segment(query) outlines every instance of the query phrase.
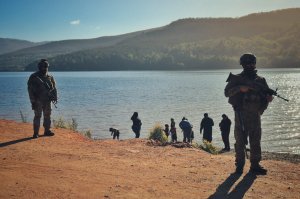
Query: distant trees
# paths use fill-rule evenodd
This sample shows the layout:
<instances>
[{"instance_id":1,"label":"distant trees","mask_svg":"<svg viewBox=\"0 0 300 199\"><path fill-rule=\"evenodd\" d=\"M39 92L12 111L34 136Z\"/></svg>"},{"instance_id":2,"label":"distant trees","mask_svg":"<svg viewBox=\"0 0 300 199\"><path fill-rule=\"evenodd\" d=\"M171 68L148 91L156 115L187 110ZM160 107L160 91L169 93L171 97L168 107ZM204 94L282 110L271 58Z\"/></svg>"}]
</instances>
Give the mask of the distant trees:
<instances>
[{"instance_id":1,"label":"distant trees","mask_svg":"<svg viewBox=\"0 0 300 199\"><path fill-rule=\"evenodd\" d=\"M82 45L85 41L76 42L72 41L51 43L47 45L53 50L41 48L43 51L33 51L30 53L24 51L4 55L0 55L0 70L8 69L19 70L31 70L36 69L36 61L43 56L48 57L53 70L63 71L74 70L180 70L213 69L235 68L239 67L238 59L241 54L247 52L252 52L256 54L258 58L258 66L267 68L274 67L295 67L300 68L300 23L298 19L300 18L300 9L289 9L274 12L254 14L239 18L211 18L199 19L193 18L177 20L166 26L151 30L136 32L124 36L108 38L103 38L98 41L101 47L86 49L79 48L74 52L71 53L66 51ZM87 40L88 44L85 46L92 46L96 40L91 41Z\"/></svg>"}]
</instances>

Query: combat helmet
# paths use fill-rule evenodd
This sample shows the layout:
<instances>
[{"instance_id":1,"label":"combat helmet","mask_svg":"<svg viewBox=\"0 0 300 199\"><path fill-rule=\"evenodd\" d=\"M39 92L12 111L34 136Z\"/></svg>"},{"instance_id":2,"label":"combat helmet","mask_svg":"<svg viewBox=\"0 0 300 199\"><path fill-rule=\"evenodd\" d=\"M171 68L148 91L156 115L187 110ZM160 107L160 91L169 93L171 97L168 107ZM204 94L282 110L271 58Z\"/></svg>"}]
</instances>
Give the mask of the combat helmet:
<instances>
[{"instance_id":1,"label":"combat helmet","mask_svg":"<svg viewBox=\"0 0 300 199\"><path fill-rule=\"evenodd\" d=\"M49 63L47 59L41 59L39 63L38 64L38 68L41 69L43 67L47 67L48 68L49 67Z\"/></svg>"},{"instance_id":2,"label":"combat helmet","mask_svg":"<svg viewBox=\"0 0 300 199\"><path fill-rule=\"evenodd\" d=\"M256 56L254 54L250 53L247 53L243 54L240 58L240 65L244 66L250 64L256 64Z\"/></svg>"}]
</instances>

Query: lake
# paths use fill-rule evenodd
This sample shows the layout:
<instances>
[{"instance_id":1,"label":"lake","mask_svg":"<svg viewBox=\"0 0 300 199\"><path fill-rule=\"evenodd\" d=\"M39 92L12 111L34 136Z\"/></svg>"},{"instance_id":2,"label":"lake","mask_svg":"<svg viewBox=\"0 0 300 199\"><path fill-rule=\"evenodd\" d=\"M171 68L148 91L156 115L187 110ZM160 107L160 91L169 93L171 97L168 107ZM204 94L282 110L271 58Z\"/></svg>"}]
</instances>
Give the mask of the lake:
<instances>
[{"instance_id":1,"label":"lake","mask_svg":"<svg viewBox=\"0 0 300 199\"><path fill-rule=\"evenodd\" d=\"M203 137L199 135L200 122L206 111L214 121L215 125L213 129L213 144L221 148L223 146L218 125L221 120L221 114L226 113L232 121L234 121L232 108L223 94L229 72L237 73L241 70L214 70L212 71L126 71L104 72L50 72L56 79L59 95L59 101L57 109L53 108L52 120L62 117L69 122L73 118L77 120L79 130L91 130L94 138L112 138L108 129L112 127L119 129L121 139L133 138L134 134L131 130L132 123L130 119L133 112L137 111L142 122L141 138L146 138L151 128L158 123L162 125L169 123L171 117L175 119L179 140L183 140L178 125L184 115L194 125L195 141L200 143ZM279 88L278 93L291 101L286 102L278 98L274 99L262 117L262 147L264 151L300 154L300 69L267 69L259 71L259 75L264 76L272 89ZM31 73L25 72L0 72L0 118L21 121L20 109L28 122L32 122L33 114L27 92L27 80ZM234 141L232 125L230 139L232 149Z\"/></svg>"}]
</instances>

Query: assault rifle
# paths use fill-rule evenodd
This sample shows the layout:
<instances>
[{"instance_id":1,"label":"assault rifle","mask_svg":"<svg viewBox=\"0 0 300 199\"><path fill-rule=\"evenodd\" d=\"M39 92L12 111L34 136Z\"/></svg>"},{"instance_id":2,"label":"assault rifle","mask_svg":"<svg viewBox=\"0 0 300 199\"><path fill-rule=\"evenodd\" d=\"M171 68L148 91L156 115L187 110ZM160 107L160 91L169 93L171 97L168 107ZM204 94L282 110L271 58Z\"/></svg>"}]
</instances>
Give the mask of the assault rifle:
<instances>
[{"instance_id":1,"label":"assault rifle","mask_svg":"<svg viewBox=\"0 0 300 199\"><path fill-rule=\"evenodd\" d=\"M251 81L251 82L240 76L230 73L226 82L228 82L232 80L234 81L241 82L241 84L245 85L250 87L250 89L262 92L262 93L267 94L272 96L273 95L288 102L289 100L279 95L277 92L278 89L274 90L268 87L261 83L257 82L255 82Z\"/></svg>"},{"instance_id":2,"label":"assault rifle","mask_svg":"<svg viewBox=\"0 0 300 199\"><path fill-rule=\"evenodd\" d=\"M57 105L57 92L55 88L51 88L49 84L48 83L44 81L40 78L37 76L36 76L43 84L46 88L48 91L48 95L49 99L53 104L55 107L56 108L57 108L56 103Z\"/></svg>"}]
</instances>

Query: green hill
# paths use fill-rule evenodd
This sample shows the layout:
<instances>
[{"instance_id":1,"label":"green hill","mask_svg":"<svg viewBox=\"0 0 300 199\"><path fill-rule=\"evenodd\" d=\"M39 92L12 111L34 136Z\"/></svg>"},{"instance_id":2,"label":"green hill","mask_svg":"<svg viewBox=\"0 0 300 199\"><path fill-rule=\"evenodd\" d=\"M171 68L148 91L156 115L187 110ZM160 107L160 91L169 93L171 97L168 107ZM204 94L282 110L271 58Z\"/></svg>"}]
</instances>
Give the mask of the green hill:
<instances>
[{"instance_id":1,"label":"green hill","mask_svg":"<svg viewBox=\"0 0 300 199\"><path fill-rule=\"evenodd\" d=\"M209 69L219 69L239 67L238 62L239 56L245 52L252 52L256 54L258 58L258 66L267 68L276 67L300 67L300 53L299 49L300 43L300 8L294 8L262 13L257 13L237 18L197 18L181 19L173 22L166 26L154 29L132 33L119 39L117 35L109 45L104 45L103 41L99 42L99 46L88 46L83 49L77 48L72 52L66 50L60 52L56 49L66 49L65 42L59 41L56 48L49 57L47 54L39 54L41 57L33 56L27 49L20 51L0 56L0 66L4 67L3 60L6 59L11 64L6 64L6 69L13 69L17 66L13 64L20 58L23 53L30 58L25 62L23 57L19 63L17 68L24 70L36 70L36 60L42 57L48 57L51 64L51 70L63 71L74 70L94 70L98 71L105 70L186 70ZM37 53L42 52L41 47L47 51L53 43L49 43L35 48Z\"/></svg>"},{"instance_id":2,"label":"green hill","mask_svg":"<svg viewBox=\"0 0 300 199\"><path fill-rule=\"evenodd\" d=\"M102 37L91 39L82 39L66 40L49 42L42 45L21 49L13 52L0 55L0 71L23 71L27 65L40 59L44 57L49 58L54 57L58 55L67 54L78 51L100 47L104 47L111 46L115 45L123 40L134 36L140 32L134 32L136 33L131 33L115 36L110 36Z\"/></svg>"}]
</instances>

